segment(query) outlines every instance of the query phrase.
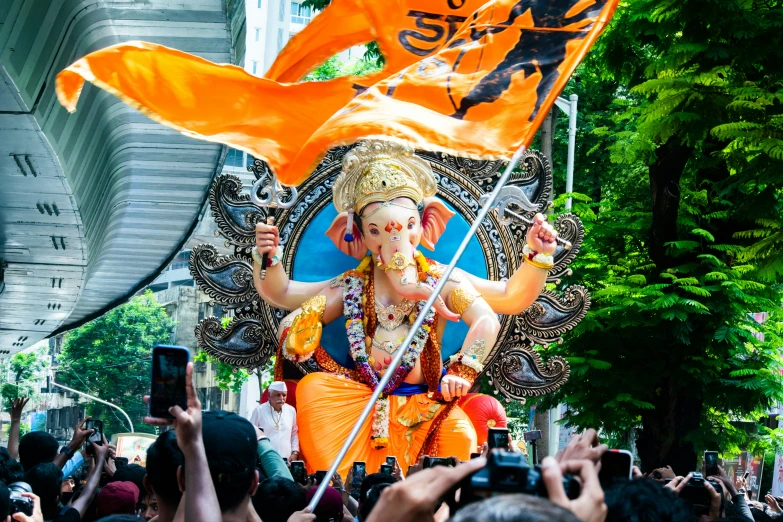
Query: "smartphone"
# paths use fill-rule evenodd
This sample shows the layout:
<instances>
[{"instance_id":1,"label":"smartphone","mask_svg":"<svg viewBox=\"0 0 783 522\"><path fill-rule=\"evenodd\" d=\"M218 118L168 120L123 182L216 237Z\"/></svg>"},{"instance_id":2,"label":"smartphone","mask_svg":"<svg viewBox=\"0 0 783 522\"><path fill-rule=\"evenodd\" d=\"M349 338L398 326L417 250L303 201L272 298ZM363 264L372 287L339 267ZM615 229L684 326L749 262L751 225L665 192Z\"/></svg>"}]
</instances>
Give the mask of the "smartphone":
<instances>
[{"instance_id":1,"label":"smartphone","mask_svg":"<svg viewBox=\"0 0 783 522\"><path fill-rule=\"evenodd\" d=\"M633 462L633 456L628 450L610 449L604 453L601 459L601 468L599 474L600 483L604 486L609 486L618 482L628 481L632 478Z\"/></svg>"},{"instance_id":2,"label":"smartphone","mask_svg":"<svg viewBox=\"0 0 783 522\"><path fill-rule=\"evenodd\" d=\"M718 467L718 451L704 451L705 473L705 478L712 476L716 476L719 474Z\"/></svg>"},{"instance_id":3,"label":"smartphone","mask_svg":"<svg viewBox=\"0 0 783 522\"><path fill-rule=\"evenodd\" d=\"M450 458L440 458L436 457L424 456L422 462L422 468L424 469L433 467L437 466L441 466L454 467L454 461Z\"/></svg>"},{"instance_id":4,"label":"smartphone","mask_svg":"<svg viewBox=\"0 0 783 522\"><path fill-rule=\"evenodd\" d=\"M154 347L152 353L152 371L150 401L150 416L158 418L173 418L168 409L178 404L182 408L187 410L187 400L185 374L190 357L190 352L186 347L159 345Z\"/></svg>"},{"instance_id":5,"label":"smartphone","mask_svg":"<svg viewBox=\"0 0 783 522\"><path fill-rule=\"evenodd\" d=\"M95 430L87 437L87 444L88 446L92 444L103 445L103 421L95 419L91 419L86 421L85 425L85 429L90 429Z\"/></svg>"},{"instance_id":6,"label":"smartphone","mask_svg":"<svg viewBox=\"0 0 783 522\"><path fill-rule=\"evenodd\" d=\"M392 469L395 469L397 465L397 461L396 457L392 456L387 456L385 460L386 464L392 466Z\"/></svg>"},{"instance_id":7,"label":"smartphone","mask_svg":"<svg viewBox=\"0 0 783 522\"><path fill-rule=\"evenodd\" d=\"M471 460L482 457L480 452L478 453L471 453L470 456L470 460Z\"/></svg>"},{"instance_id":8,"label":"smartphone","mask_svg":"<svg viewBox=\"0 0 783 522\"><path fill-rule=\"evenodd\" d=\"M508 440L509 430L505 428L489 428L488 431L488 440L487 438L488 449L508 449Z\"/></svg>"},{"instance_id":9,"label":"smartphone","mask_svg":"<svg viewBox=\"0 0 783 522\"><path fill-rule=\"evenodd\" d=\"M292 461L290 465L290 472L294 481L300 484L305 484L306 480L306 473L305 466L303 461Z\"/></svg>"},{"instance_id":10,"label":"smartphone","mask_svg":"<svg viewBox=\"0 0 783 522\"><path fill-rule=\"evenodd\" d=\"M358 461L353 463L352 478L352 487L357 488L361 486L361 484L366 476L366 463Z\"/></svg>"},{"instance_id":11,"label":"smartphone","mask_svg":"<svg viewBox=\"0 0 783 522\"><path fill-rule=\"evenodd\" d=\"M746 471L743 476L743 478L746 482L747 481L750 475L750 471Z\"/></svg>"},{"instance_id":12,"label":"smartphone","mask_svg":"<svg viewBox=\"0 0 783 522\"><path fill-rule=\"evenodd\" d=\"M382 464L380 467L380 473L388 474L392 474L393 470L393 466L392 466L388 464Z\"/></svg>"},{"instance_id":13,"label":"smartphone","mask_svg":"<svg viewBox=\"0 0 783 522\"><path fill-rule=\"evenodd\" d=\"M327 474L327 471L322 470L318 470L315 474L315 479L316 485L320 485L324 480Z\"/></svg>"},{"instance_id":14,"label":"smartphone","mask_svg":"<svg viewBox=\"0 0 783 522\"><path fill-rule=\"evenodd\" d=\"M116 468L118 469L127 467L129 462L128 458L120 457L115 457L114 459Z\"/></svg>"}]
</instances>

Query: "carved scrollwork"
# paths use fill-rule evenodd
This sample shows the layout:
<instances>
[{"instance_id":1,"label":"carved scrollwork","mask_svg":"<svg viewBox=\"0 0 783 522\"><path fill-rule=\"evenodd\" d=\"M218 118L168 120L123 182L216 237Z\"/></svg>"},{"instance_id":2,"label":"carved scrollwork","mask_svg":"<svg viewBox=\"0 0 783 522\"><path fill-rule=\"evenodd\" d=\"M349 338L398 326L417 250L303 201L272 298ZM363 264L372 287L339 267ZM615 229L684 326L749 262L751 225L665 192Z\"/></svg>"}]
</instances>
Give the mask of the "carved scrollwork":
<instances>
[{"instance_id":1,"label":"carved scrollwork","mask_svg":"<svg viewBox=\"0 0 783 522\"><path fill-rule=\"evenodd\" d=\"M553 392L566 382L570 374L570 368L564 359L560 357L552 357L544 364L539 354L534 350L526 346L513 346L504 350L501 356L495 359L489 369L492 382L496 389L508 399L520 400L529 397L534 397Z\"/></svg>"},{"instance_id":2,"label":"carved scrollwork","mask_svg":"<svg viewBox=\"0 0 783 522\"><path fill-rule=\"evenodd\" d=\"M250 313L236 315L227 326L223 327L220 320L214 317L204 318L194 330L199 347L204 350L211 356L221 361L238 367L253 368L265 363L274 353L276 349L275 339L269 337L276 332L270 332L267 326L267 322L259 315Z\"/></svg>"},{"instance_id":3,"label":"carved scrollwork","mask_svg":"<svg viewBox=\"0 0 783 522\"><path fill-rule=\"evenodd\" d=\"M517 330L522 339L526 339L529 343L547 345L554 342L561 343L563 335L574 328L585 316L591 304L589 293L584 287L576 285L567 288L562 295L549 291L544 291L530 307L517 317Z\"/></svg>"},{"instance_id":4,"label":"carved scrollwork","mask_svg":"<svg viewBox=\"0 0 783 522\"><path fill-rule=\"evenodd\" d=\"M217 359L241 367L255 367L266 363L275 350L277 327L286 313L263 302L253 288L250 249L253 245L255 224L266 219L265 209L254 206L247 194L242 194L242 184L237 176L223 175L216 179L210 192L210 204L221 234L234 249L234 255L220 256L214 247L202 245L192 250L190 266L194 279L214 302L235 310L236 315L225 328L214 317L203 320L195 330L199 346ZM583 318L590 304L589 296L583 287L570 287L562 296L548 291L520 316L502 316L498 341L486 361L486 370L498 391L508 398L520 398L544 394L556 389L568 378L569 368L563 359L553 358L544 365L532 345L557 342ZM282 264L287 273L292 274L304 232L319 213L331 203L333 183L340 171L343 156L352 147L338 147L329 151L315 170L299 188L299 196L293 207L279 210L276 217L284 250ZM433 167L439 196L470 224L480 210L479 198L493 189L506 164L501 161L487 161L453 157L440 153L417 151L418 155L428 160ZM504 223L494 210L479 227L476 237L483 252L487 277L492 280L505 280L519 267L526 229L517 222ZM548 160L535 150L525 152L509 184L522 190L535 210L513 209L529 217L546 210L552 198L552 174ZM569 251L558 249L555 255L555 268L550 272L549 281L559 282L582 245L584 228L576 216L565 214L554 224L560 233L575 246ZM272 174L265 162L255 161L248 169L259 180ZM319 370L314 360L296 366L303 374Z\"/></svg>"},{"instance_id":5,"label":"carved scrollwork","mask_svg":"<svg viewBox=\"0 0 783 522\"><path fill-rule=\"evenodd\" d=\"M228 244L238 247L251 247L255 239L255 227L256 223L265 221L266 212L252 203L247 194L242 194L242 182L237 176L226 174L217 177L210 190L209 197L210 207L218 228L219 233L226 238Z\"/></svg>"},{"instance_id":6,"label":"carved scrollwork","mask_svg":"<svg viewBox=\"0 0 783 522\"><path fill-rule=\"evenodd\" d=\"M571 213L559 215L555 223L555 228L558 232L559 236L571 242L572 246L568 251L558 244L554 257L555 265L553 269L549 271L547 278L548 282L560 283L560 278L566 275L571 275L570 264L575 258L579 252L584 239L584 226L580 219L575 215Z\"/></svg>"},{"instance_id":7,"label":"carved scrollwork","mask_svg":"<svg viewBox=\"0 0 783 522\"><path fill-rule=\"evenodd\" d=\"M202 244L197 246L192 250L189 261L189 270L194 279L201 289L209 296L211 300L225 307L232 308L240 308L257 304L258 296L253 284L252 267L251 263L247 256L239 255L220 256L216 248L209 244Z\"/></svg>"}]
</instances>

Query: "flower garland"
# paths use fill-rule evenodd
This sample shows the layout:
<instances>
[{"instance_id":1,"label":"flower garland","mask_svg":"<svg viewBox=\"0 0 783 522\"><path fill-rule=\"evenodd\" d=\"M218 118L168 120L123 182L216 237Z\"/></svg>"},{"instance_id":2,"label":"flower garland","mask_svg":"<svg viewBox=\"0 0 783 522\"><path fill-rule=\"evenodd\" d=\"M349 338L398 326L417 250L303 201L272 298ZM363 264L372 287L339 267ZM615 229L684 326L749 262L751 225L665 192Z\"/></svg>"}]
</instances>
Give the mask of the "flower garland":
<instances>
[{"instance_id":1,"label":"flower garland","mask_svg":"<svg viewBox=\"0 0 783 522\"><path fill-rule=\"evenodd\" d=\"M369 362L369 358L366 347L366 333L364 319L363 299L367 277L364 273L371 265L367 260L369 256L363 260L358 269L345 273L344 290L344 313L351 356L363 380L372 390L376 389L379 383L378 375ZM388 446L389 414L389 402L388 395L392 394L408 375L415 365L425 347L435 319L435 309L430 309L427 313L420 329L416 332L410 345L403 355L401 363L392 376L376 403L372 429L372 446L379 450ZM425 284L434 287L436 283L435 278L426 271L420 270L426 274ZM425 301L420 301L417 306L417 315L422 312ZM417 257L423 260L423 255Z\"/></svg>"}]
</instances>

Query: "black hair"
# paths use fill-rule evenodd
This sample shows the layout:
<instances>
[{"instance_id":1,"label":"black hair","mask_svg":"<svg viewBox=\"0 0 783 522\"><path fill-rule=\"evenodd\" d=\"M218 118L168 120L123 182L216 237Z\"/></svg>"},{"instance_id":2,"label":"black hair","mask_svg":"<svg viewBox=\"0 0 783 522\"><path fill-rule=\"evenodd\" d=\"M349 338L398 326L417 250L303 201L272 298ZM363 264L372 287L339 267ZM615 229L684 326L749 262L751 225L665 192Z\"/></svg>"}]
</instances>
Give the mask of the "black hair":
<instances>
[{"instance_id":1,"label":"black hair","mask_svg":"<svg viewBox=\"0 0 783 522\"><path fill-rule=\"evenodd\" d=\"M41 431L34 431L26 434L21 438L18 449L20 462L25 472L40 464L47 463L51 463L57 455L59 445L56 440L51 434Z\"/></svg>"},{"instance_id":2,"label":"black hair","mask_svg":"<svg viewBox=\"0 0 783 522\"><path fill-rule=\"evenodd\" d=\"M360 495L359 502L361 502L363 498L365 498L369 490L374 486L380 484L392 484L397 482L397 480L392 474L384 473L375 473L366 476L362 482L360 488Z\"/></svg>"},{"instance_id":3,"label":"black hair","mask_svg":"<svg viewBox=\"0 0 783 522\"><path fill-rule=\"evenodd\" d=\"M146 469L149 483L156 493L158 501L162 501L166 504L176 508L182 496L177 479L177 469L184 464L184 457L177 444L175 430L170 430L161 434L158 438L147 450Z\"/></svg>"},{"instance_id":4,"label":"black hair","mask_svg":"<svg viewBox=\"0 0 783 522\"><path fill-rule=\"evenodd\" d=\"M134 483L140 491L140 498L146 491L144 484L144 477L146 474L146 469L138 464L129 464L129 465L116 471L109 482L118 482L125 481Z\"/></svg>"},{"instance_id":5,"label":"black hair","mask_svg":"<svg viewBox=\"0 0 783 522\"><path fill-rule=\"evenodd\" d=\"M4 482L6 485L23 480L24 471L21 465L14 459L13 459L8 451L5 447L0 447L0 481Z\"/></svg>"},{"instance_id":6,"label":"black hair","mask_svg":"<svg viewBox=\"0 0 783 522\"><path fill-rule=\"evenodd\" d=\"M353 220L355 224L359 231L359 234L362 235L362 221L361 214L364 209L367 205L358 212L355 212ZM417 208L420 220L420 222L423 217L424 205L423 201L417 205ZM347 231L348 233L352 233L352 231Z\"/></svg>"},{"instance_id":7,"label":"black hair","mask_svg":"<svg viewBox=\"0 0 783 522\"><path fill-rule=\"evenodd\" d=\"M99 522L139 522L140 518L135 515L131 515L124 514L120 515L112 515L99 519Z\"/></svg>"},{"instance_id":8,"label":"black hair","mask_svg":"<svg viewBox=\"0 0 783 522\"><path fill-rule=\"evenodd\" d=\"M688 505L659 483L649 479L644 478L615 484L605 489L605 501L608 507L607 522L691 522L694 517Z\"/></svg>"},{"instance_id":9,"label":"black hair","mask_svg":"<svg viewBox=\"0 0 783 522\"><path fill-rule=\"evenodd\" d=\"M256 493L252 498L253 506L259 514L263 513L263 522L286 522L293 513L303 510L307 506L306 493L302 487L290 479L278 476L267 479L260 483Z\"/></svg>"},{"instance_id":10,"label":"black hair","mask_svg":"<svg viewBox=\"0 0 783 522\"><path fill-rule=\"evenodd\" d=\"M10 497L10 493L8 489L4 483L0 481L0 520L5 520L9 514Z\"/></svg>"},{"instance_id":11,"label":"black hair","mask_svg":"<svg viewBox=\"0 0 783 522\"><path fill-rule=\"evenodd\" d=\"M24 476L24 481L30 485L34 494L40 497L41 509L44 520L53 520L56 516L62 480L62 473L59 467L51 462L38 465L27 471Z\"/></svg>"},{"instance_id":12,"label":"black hair","mask_svg":"<svg viewBox=\"0 0 783 522\"><path fill-rule=\"evenodd\" d=\"M478 502L472 503L458 511L449 521L454 522L579 522L578 518L570 511L552 503L545 499L528 495L517 494L502 495Z\"/></svg>"},{"instance_id":13,"label":"black hair","mask_svg":"<svg viewBox=\"0 0 783 522\"><path fill-rule=\"evenodd\" d=\"M393 484L389 483L381 483L373 486L369 489L364 497L362 497L362 501L359 507L358 516L359 521L363 522L367 520L370 514L379 500L383 490Z\"/></svg>"},{"instance_id":14,"label":"black hair","mask_svg":"<svg viewBox=\"0 0 783 522\"><path fill-rule=\"evenodd\" d=\"M360 510L359 519L363 521L364 519L361 515L362 509L369 492L374 486L384 484L393 484L397 482L397 480L393 475L386 473L375 473L366 476L362 482L360 488L360 493L358 501ZM370 506L366 511L367 515L372 507L372 506Z\"/></svg>"}]
</instances>

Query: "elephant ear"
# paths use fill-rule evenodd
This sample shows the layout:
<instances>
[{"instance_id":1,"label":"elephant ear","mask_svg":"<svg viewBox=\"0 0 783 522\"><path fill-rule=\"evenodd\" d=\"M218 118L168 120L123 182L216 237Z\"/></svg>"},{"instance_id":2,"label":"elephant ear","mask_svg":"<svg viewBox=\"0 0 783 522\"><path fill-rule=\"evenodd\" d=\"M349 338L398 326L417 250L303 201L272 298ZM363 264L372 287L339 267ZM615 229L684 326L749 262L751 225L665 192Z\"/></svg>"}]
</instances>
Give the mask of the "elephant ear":
<instances>
[{"instance_id":1,"label":"elephant ear","mask_svg":"<svg viewBox=\"0 0 783 522\"><path fill-rule=\"evenodd\" d=\"M325 235L330 238L337 248L346 254L359 260L363 259L367 252L367 249L363 242L360 231L354 223L350 232L353 237L353 241L349 242L344 239L347 234L348 213L341 211L333 221Z\"/></svg>"},{"instance_id":2,"label":"elephant ear","mask_svg":"<svg viewBox=\"0 0 783 522\"><path fill-rule=\"evenodd\" d=\"M449 210L445 204L437 198L425 198L425 205L422 217L422 226L423 232L421 241L421 245L430 250L434 250L435 245L445 230L447 223L455 214L453 211Z\"/></svg>"}]
</instances>

